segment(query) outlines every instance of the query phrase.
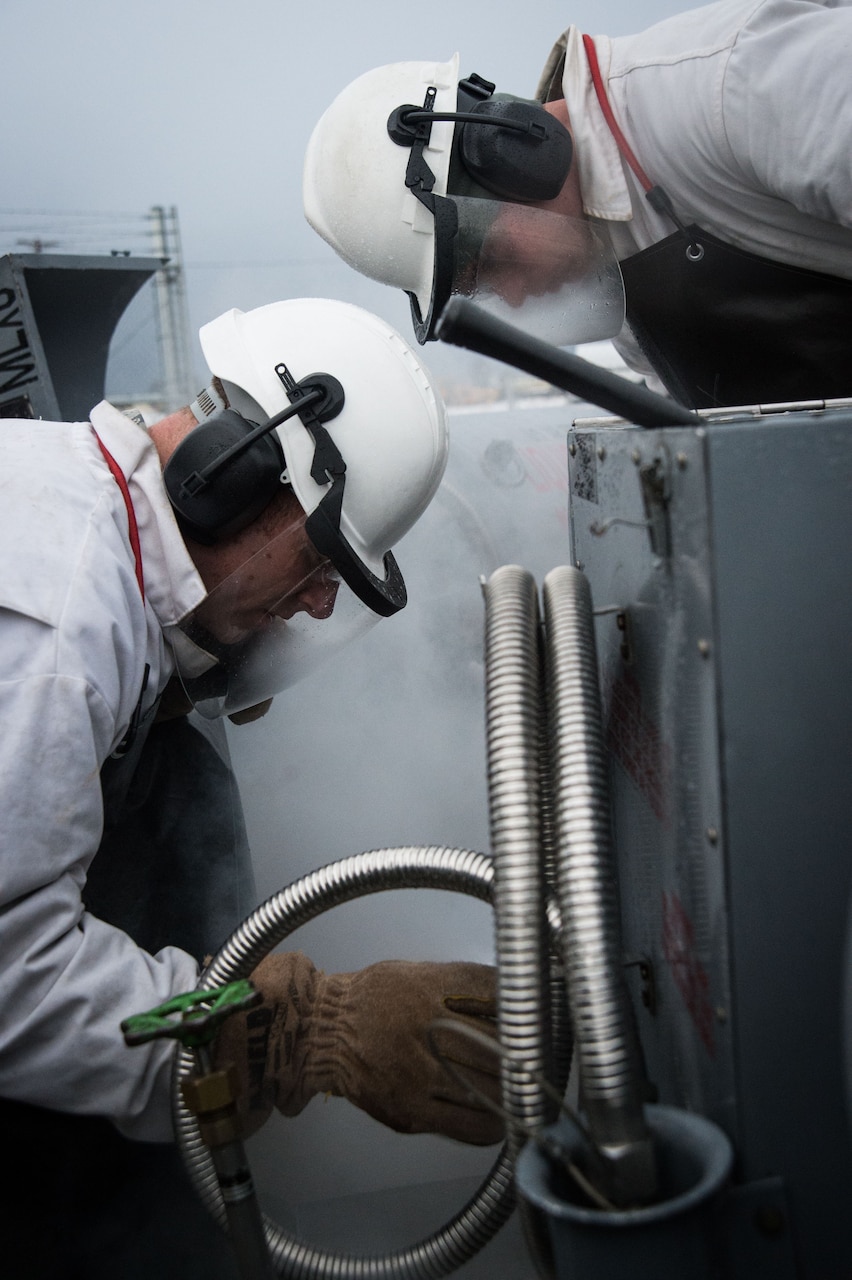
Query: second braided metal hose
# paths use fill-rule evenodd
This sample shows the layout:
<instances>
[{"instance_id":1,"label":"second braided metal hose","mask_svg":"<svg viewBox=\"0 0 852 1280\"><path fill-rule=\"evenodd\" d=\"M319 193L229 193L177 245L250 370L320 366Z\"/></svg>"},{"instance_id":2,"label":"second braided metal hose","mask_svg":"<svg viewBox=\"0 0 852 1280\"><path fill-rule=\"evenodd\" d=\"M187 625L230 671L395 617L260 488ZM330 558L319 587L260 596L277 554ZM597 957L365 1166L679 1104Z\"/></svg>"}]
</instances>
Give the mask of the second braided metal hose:
<instances>
[{"instance_id":1,"label":"second braided metal hose","mask_svg":"<svg viewBox=\"0 0 852 1280\"><path fill-rule=\"evenodd\" d=\"M494 858L494 901L499 988L498 1005L501 1043L505 1052L503 1063L503 1096L506 1113L524 1128L540 1129L552 1118L535 1075L549 1075L550 1061L544 868L542 845L540 762L542 708L537 591L533 577L521 567L509 565L498 569L485 584L486 624L486 715L491 846ZM523 1141L522 1133L510 1130L509 1144L515 1155Z\"/></svg>"},{"instance_id":2,"label":"second braided metal hose","mask_svg":"<svg viewBox=\"0 0 852 1280\"><path fill-rule=\"evenodd\" d=\"M503 1105L507 1119L509 1152L515 1159L530 1131L539 1132L553 1119L553 1105L545 1096L539 1081L552 1078L550 1003L550 970L545 909L545 860L543 854L541 763L543 709L537 588L531 573L511 564L498 569L484 585L486 625L485 634L486 716L490 829L494 866L494 903L498 976L498 1023L502 1048L501 1075ZM552 1258L544 1222L528 1203L522 1200L518 1205L526 1240L540 1276L552 1275Z\"/></svg>"},{"instance_id":3,"label":"second braided metal hose","mask_svg":"<svg viewBox=\"0 0 852 1280\"><path fill-rule=\"evenodd\" d=\"M574 567L561 566L548 573L543 585L550 750L553 785L558 896L562 922L562 948L574 1034L578 1053L582 1099L590 1133L601 1160L595 1171L609 1199L619 1206L652 1200L657 1182L653 1150L644 1119L641 1059L623 979L620 919L611 845L608 762L603 732L591 591L586 577Z\"/></svg>"}]
</instances>

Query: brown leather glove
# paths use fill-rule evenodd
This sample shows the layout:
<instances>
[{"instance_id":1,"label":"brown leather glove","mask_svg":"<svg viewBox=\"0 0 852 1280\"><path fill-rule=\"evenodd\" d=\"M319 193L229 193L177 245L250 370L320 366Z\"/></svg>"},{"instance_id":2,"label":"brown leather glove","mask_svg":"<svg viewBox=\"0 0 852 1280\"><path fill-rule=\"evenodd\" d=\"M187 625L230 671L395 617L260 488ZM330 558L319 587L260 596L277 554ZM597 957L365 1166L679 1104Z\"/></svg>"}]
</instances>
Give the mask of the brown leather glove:
<instances>
[{"instance_id":1,"label":"brown leather glove","mask_svg":"<svg viewBox=\"0 0 852 1280\"><path fill-rule=\"evenodd\" d=\"M503 1122L445 1072L430 1050L426 1032L433 1019L451 1017L496 1037L496 978L494 969L479 964L385 961L351 974L323 975L302 952L268 955L252 974L252 982L263 995L263 1004L227 1021L218 1039L217 1063L236 1062L244 1092L240 1105L247 1133L255 1132L275 1106L286 1115L297 1115L317 1092L343 1096L397 1132L435 1132L477 1145L493 1144L503 1136ZM499 1102L499 1057L466 1037L442 1029L436 1041L463 1076L495 1102Z\"/></svg>"}]
</instances>

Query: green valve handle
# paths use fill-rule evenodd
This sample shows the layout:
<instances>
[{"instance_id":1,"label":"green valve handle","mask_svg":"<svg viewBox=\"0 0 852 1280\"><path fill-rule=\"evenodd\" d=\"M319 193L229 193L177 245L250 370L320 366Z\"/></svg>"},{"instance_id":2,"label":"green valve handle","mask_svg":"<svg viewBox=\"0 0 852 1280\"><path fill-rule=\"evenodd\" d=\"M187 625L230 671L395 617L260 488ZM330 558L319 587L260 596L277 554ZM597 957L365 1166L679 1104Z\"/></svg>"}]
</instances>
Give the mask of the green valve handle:
<instances>
[{"instance_id":1,"label":"green valve handle","mask_svg":"<svg viewBox=\"0 0 852 1280\"><path fill-rule=\"evenodd\" d=\"M221 1024L234 1013L261 1003L262 997L247 978L217 988L195 991L179 995L147 1012L129 1017L120 1024L126 1045L133 1047L161 1038L177 1038L185 1048L193 1049L208 1045L212 1042Z\"/></svg>"}]
</instances>

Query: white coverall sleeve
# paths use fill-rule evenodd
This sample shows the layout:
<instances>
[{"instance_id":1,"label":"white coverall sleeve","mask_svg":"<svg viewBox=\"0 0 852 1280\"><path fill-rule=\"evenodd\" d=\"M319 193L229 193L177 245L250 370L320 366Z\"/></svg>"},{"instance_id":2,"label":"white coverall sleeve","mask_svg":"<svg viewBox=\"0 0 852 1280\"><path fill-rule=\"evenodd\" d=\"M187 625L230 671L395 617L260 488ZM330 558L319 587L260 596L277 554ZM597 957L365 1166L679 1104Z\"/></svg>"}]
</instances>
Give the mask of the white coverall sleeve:
<instances>
[{"instance_id":1,"label":"white coverall sleeve","mask_svg":"<svg viewBox=\"0 0 852 1280\"><path fill-rule=\"evenodd\" d=\"M759 6L740 34L729 59L722 92L722 125L733 152L750 184L792 204L798 211L827 222L852 228L852 152L848 143L852 126L852 80L848 71L852 54L852 5L821 3L816 0L772 0Z\"/></svg>"},{"instance_id":2,"label":"white coverall sleeve","mask_svg":"<svg viewBox=\"0 0 852 1280\"><path fill-rule=\"evenodd\" d=\"M133 1050L124 1046L120 1022L195 986L199 970L192 957L172 947L152 956L138 948L127 935L86 913L81 897L88 867L98 848L103 822L100 769L115 734L115 719L100 694L83 679L65 675L34 675L0 682L0 798L5 827L0 858L0 1009L0 1095L62 1111L109 1116L128 1137L165 1142L173 1139L168 1078L175 1043L163 1040Z\"/></svg>"}]
</instances>

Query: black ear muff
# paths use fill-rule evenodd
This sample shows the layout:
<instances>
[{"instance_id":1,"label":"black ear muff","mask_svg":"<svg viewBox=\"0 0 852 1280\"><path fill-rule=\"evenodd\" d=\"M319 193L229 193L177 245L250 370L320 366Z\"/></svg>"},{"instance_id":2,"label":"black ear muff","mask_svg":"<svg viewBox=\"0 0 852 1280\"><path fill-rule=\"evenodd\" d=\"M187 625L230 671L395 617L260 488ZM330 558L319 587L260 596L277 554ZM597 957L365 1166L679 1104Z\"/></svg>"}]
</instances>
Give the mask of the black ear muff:
<instances>
[{"instance_id":1,"label":"black ear muff","mask_svg":"<svg viewBox=\"0 0 852 1280\"><path fill-rule=\"evenodd\" d=\"M199 542L210 545L239 531L258 517L280 489L285 460L280 442L274 431L258 435L258 426L231 409L226 409L198 426L187 435L168 460L164 469L165 488L182 532ZM257 436L244 448L239 447L252 435ZM231 453L227 462L222 456Z\"/></svg>"},{"instance_id":2,"label":"black ear muff","mask_svg":"<svg viewBox=\"0 0 852 1280\"><path fill-rule=\"evenodd\" d=\"M387 133L397 145L411 149L405 180L406 187L432 211L435 176L424 156L434 121L456 121L451 162L458 161L476 185L506 201L532 202L552 200L559 194L569 174L573 156L573 143L570 131L538 102L506 95L493 96L495 85L475 74L459 82L456 111L434 111L437 89L430 85L422 107L405 103L392 110L387 121Z\"/></svg>"},{"instance_id":3,"label":"black ear muff","mask_svg":"<svg viewBox=\"0 0 852 1280\"><path fill-rule=\"evenodd\" d=\"M472 106L472 114L483 118L482 126L469 120L459 127L458 154L465 168L479 185L503 200L525 202L552 200L558 195L569 173L573 155L573 145L570 132L538 103L490 97Z\"/></svg>"}]
</instances>

